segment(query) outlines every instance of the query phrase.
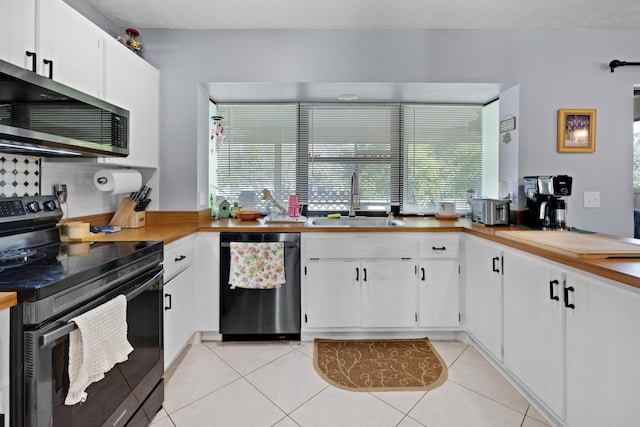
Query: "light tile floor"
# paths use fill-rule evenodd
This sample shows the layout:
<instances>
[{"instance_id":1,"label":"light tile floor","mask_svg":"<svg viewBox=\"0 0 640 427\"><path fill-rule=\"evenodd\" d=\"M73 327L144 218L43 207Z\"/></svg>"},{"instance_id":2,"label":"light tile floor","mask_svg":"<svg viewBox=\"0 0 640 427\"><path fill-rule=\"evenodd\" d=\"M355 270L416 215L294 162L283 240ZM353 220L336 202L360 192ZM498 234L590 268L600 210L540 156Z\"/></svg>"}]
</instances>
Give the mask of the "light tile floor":
<instances>
[{"instance_id":1,"label":"light tile floor","mask_svg":"<svg viewBox=\"0 0 640 427\"><path fill-rule=\"evenodd\" d=\"M318 376L313 367L313 342L207 342L190 346L167 374L164 406L152 423L152 427L245 426L251 427L270 426L284 427L295 426L363 426L492 427L538 427L547 425L543 417L522 397L503 378L473 347L454 341L431 341L450 368L448 379L442 386L427 392L349 392L330 385Z\"/></svg>"}]
</instances>

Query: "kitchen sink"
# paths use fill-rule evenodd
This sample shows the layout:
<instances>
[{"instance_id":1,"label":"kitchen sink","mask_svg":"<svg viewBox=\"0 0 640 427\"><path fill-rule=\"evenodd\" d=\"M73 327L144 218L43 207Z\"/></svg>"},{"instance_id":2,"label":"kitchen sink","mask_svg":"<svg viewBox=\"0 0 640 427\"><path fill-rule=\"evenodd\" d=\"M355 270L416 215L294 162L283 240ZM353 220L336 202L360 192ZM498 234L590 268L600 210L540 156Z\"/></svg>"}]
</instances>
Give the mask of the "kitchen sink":
<instances>
[{"instance_id":1,"label":"kitchen sink","mask_svg":"<svg viewBox=\"0 0 640 427\"><path fill-rule=\"evenodd\" d=\"M404 221L397 219L390 219L386 217L375 217L357 216L355 217L327 218L325 217L312 217L307 219L307 226L316 227L378 227L401 226L407 226Z\"/></svg>"}]
</instances>

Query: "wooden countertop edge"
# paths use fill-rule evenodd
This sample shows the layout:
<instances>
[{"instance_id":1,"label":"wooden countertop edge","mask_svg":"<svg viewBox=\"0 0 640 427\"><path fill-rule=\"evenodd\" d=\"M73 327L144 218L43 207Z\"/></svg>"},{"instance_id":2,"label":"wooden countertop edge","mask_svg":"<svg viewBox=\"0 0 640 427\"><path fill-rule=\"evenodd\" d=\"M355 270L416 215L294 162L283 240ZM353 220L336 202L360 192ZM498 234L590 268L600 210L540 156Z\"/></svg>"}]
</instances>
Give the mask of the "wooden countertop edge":
<instances>
[{"instance_id":1,"label":"wooden countertop edge","mask_svg":"<svg viewBox=\"0 0 640 427\"><path fill-rule=\"evenodd\" d=\"M17 296L16 292L0 292L0 310L6 309L14 306L17 305Z\"/></svg>"},{"instance_id":2,"label":"wooden countertop edge","mask_svg":"<svg viewBox=\"0 0 640 427\"><path fill-rule=\"evenodd\" d=\"M254 232L258 233L271 232L275 233L290 232L316 233L321 232L345 232L356 233L367 232L394 233L417 232L464 232L574 268L608 279L635 287L640 288L640 258L612 259L583 259L563 255L534 246L534 245L503 238L494 233L499 230L524 230L515 226L497 226L493 227L472 223L467 217L456 220L438 220L433 217L415 217L401 218L407 222L407 227L387 227L383 228L369 227L338 228L320 227L308 227L303 223L293 223L261 224L257 221L241 221L237 219L225 219L212 221L209 217L209 209L193 212L150 212L152 219L145 227L136 229L123 229L119 232L110 234L94 240L100 241L149 240L162 240L166 245L197 232Z\"/></svg>"}]
</instances>

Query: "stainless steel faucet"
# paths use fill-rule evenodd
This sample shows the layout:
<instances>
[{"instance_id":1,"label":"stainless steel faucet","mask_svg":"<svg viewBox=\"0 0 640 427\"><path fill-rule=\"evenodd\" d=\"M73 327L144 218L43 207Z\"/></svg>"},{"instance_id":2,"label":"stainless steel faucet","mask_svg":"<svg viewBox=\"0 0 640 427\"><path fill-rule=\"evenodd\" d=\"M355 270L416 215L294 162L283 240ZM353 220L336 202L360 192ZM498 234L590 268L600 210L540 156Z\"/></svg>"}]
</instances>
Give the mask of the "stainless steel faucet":
<instances>
[{"instance_id":1,"label":"stainless steel faucet","mask_svg":"<svg viewBox=\"0 0 640 427\"><path fill-rule=\"evenodd\" d=\"M348 217L356 217L355 210L360 208L359 199L359 193L357 180L357 176L354 171L351 177L350 190L350 197L349 210Z\"/></svg>"}]
</instances>

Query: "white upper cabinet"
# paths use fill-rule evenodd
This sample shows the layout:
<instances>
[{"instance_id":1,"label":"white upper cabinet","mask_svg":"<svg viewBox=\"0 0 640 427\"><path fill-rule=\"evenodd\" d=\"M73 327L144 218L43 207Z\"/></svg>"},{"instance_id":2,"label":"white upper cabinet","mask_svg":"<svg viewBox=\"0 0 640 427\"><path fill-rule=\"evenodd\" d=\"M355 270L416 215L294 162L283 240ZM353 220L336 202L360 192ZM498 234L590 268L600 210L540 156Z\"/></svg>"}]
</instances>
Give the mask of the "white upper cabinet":
<instances>
[{"instance_id":1,"label":"white upper cabinet","mask_svg":"<svg viewBox=\"0 0 640 427\"><path fill-rule=\"evenodd\" d=\"M38 59L41 68L39 74L52 78L59 82L93 96L98 97L103 97L103 51L104 39L108 36L98 27L64 2L59 0L39 0L40 25L37 40L41 54Z\"/></svg>"},{"instance_id":2,"label":"white upper cabinet","mask_svg":"<svg viewBox=\"0 0 640 427\"><path fill-rule=\"evenodd\" d=\"M32 66L36 66L37 57L28 56L27 52L34 53L36 49L35 45L36 25L36 0L0 0L0 58L23 68L32 69Z\"/></svg>"},{"instance_id":3,"label":"white upper cabinet","mask_svg":"<svg viewBox=\"0 0 640 427\"><path fill-rule=\"evenodd\" d=\"M159 164L159 71L132 52L125 46L114 39L108 39L105 44L105 100L129 111L129 156L125 158L103 158L103 162L129 166L157 168Z\"/></svg>"},{"instance_id":4,"label":"white upper cabinet","mask_svg":"<svg viewBox=\"0 0 640 427\"><path fill-rule=\"evenodd\" d=\"M103 43L107 35L98 27L61 0L0 0L0 58L19 66L34 71L39 74L96 97L101 97L103 90Z\"/></svg>"}]
</instances>

